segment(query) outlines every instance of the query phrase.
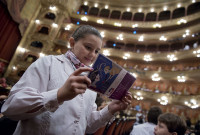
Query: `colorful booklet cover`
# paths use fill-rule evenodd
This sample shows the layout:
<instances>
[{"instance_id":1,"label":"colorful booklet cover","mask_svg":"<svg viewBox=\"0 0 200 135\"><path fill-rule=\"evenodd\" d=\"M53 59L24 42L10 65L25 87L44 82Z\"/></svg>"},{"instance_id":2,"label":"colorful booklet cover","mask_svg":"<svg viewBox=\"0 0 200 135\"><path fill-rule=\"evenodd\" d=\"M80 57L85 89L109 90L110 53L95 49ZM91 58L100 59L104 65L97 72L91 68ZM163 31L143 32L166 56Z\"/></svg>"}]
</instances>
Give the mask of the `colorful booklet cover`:
<instances>
[{"instance_id":1,"label":"colorful booklet cover","mask_svg":"<svg viewBox=\"0 0 200 135\"><path fill-rule=\"evenodd\" d=\"M91 80L91 85L88 86L88 88L92 90L103 94L112 99L115 99L120 100L126 93L130 88L136 79L136 78L123 68L105 56L101 54L99 54L97 58L92 67L94 70L88 73L88 76Z\"/></svg>"}]
</instances>

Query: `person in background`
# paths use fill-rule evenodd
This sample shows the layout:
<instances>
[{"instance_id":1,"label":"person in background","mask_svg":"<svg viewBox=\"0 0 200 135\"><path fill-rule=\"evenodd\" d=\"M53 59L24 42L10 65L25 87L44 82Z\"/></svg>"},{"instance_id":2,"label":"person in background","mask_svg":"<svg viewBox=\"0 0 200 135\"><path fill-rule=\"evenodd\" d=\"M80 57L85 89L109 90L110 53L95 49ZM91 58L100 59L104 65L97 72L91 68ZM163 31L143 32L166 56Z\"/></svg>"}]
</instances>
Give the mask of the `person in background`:
<instances>
[{"instance_id":1,"label":"person in background","mask_svg":"<svg viewBox=\"0 0 200 135\"><path fill-rule=\"evenodd\" d=\"M136 114L136 122L133 124L136 125L143 124L145 122L144 115L142 111L142 109L141 110L140 108Z\"/></svg>"},{"instance_id":2,"label":"person in background","mask_svg":"<svg viewBox=\"0 0 200 135\"><path fill-rule=\"evenodd\" d=\"M200 135L200 120L198 120L195 125L196 135Z\"/></svg>"},{"instance_id":3,"label":"person in background","mask_svg":"<svg viewBox=\"0 0 200 135\"><path fill-rule=\"evenodd\" d=\"M14 132L18 122L16 121L11 120L3 115L1 112L0 110L0 132L2 135L12 135ZM3 93L5 94L0 95L0 109L1 111L1 108L8 96L7 97L7 93Z\"/></svg>"},{"instance_id":4,"label":"person in background","mask_svg":"<svg viewBox=\"0 0 200 135\"><path fill-rule=\"evenodd\" d=\"M180 117L179 116L172 113L163 113L165 114L161 114L158 119L158 123L156 127L155 128L155 135L184 135L187 129L187 124L186 126L185 120L184 120Z\"/></svg>"},{"instance_id":5,"label":"person in background","mask_svg":"<svg viewBox=\"0 0 200 135\"><path fill-rule=\"evenodd\" d=\"M88 89L87 86L91 84L91 80L87 76L79 75L84 72L92 71L93 69L89 67L95 60L103 45L102 38L98 30L91 26L87 25L83 25L76 29L75 31L69 39L71 50L67 51L66 54L55 56L46 56L39 59L32 64L28 68L19 81L15 84L11 90L8 98L2 108L2 113L6 116L14 120L20 120L14 133L14 135L46 135L44 134L53 135L81 135L94 133L99 128L104 126L113 116L117 112L126 109L131 102L132 98L131 93L128 91L122 100L114 100L108 105L101 110L97 112L97 106L95 102L97 93Z\"/></svg>"},{"instance_id":6,"label":"person in background","mask_svg":"<svg viewBox=\"0 0 200 135\"><path fill-rule=\"evenodd\" d=\"M161 113L162 115L162 111L159 107L155 106L152 106L154 107L151 107L147 114L147 122L145 123L134 126L133 125L133 129L130 134L131 135L154 135L154 129L157 124L158 117Z\"/></svg>"},{"instance_id":7,"label":"person in background","mask_svg":"<svg viewBox=\"0 0 200 135\"><path fill-rule=\"evenodd\" d=\"M186 119L186 124L189 129L191 126L191 121L190 117L187 116Z\"/></svg>"}]
</instances>

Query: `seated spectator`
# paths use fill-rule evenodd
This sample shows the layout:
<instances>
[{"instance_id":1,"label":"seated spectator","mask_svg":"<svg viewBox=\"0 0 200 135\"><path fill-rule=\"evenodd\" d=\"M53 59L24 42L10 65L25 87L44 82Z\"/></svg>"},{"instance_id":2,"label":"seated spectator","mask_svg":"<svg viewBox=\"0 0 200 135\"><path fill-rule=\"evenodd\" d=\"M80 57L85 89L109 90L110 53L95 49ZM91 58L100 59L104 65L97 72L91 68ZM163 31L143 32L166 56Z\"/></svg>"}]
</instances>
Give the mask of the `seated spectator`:
<instances>
[{"instance_id":1,"label":"seated spectator","mask_svg":"<svg viewBox=\"0 0 200 135\"><path fill-rule=\"evenodd\" d=\"M162 110L158 107L154 106L156 107L151 107L147 115L147 122L139 125L134 126L132 131L131 131L130 135L154 135L154 129L157 123L158 116L161 114L162 114Z\"/></svg>"},{"instance_id":2,"label":"seated spectator","mask_svg":"<svg viewBox=\"0 0 200 135\"><path fill-rule=\"evenodd\" d=\"M184 135L187 129L187 126L184 120L182 119L177 115L170 113L163 113L165 114L161 114L158 119L158 123L156 127L155 128L155 135Z\"/></svg>"},{"instance_id":3,"label":"seated spectator","mask_svg":"<svg viewBox=\"0 0 200 135\"><path fill-rule=\"evenodd\" d=\"M190 129L191 125L191 121L189 117L186 118L186 123L187 127L189 127Z\"/></svg>"},{"instance_id":4,"label":"seated spectator","mask_svg":"<svg viewBox=\"0 0 200 135\"><path fill-rule=\"evenodd\" d=\"M200 120L198 120L195 125L195 129L200 131Z\"/></svg>"},{"instance_id":5,"label":"seated spectator","mask_svg":"<svg viewBox=\"0 0 200 135\"><path fill-rule=\"evenodd\" d=\"M14 121L9 119L6 117L0 112L0 133L3 135L12 135L17 125L18 121ZM0 95L0 111L3 104L7 98L9 96L5 95Z\"/></svg>"},{"instance_id":6,"label":"seated spectator","mask_svg":"<svg viewBox=\"0 0 200 135\"><path fill-rule=\"evenodd\" d=\"M145 122L143 116L142 110L140 108L136 114L136 122L133 124L136 125L143 124Z\"/></svg>"},{"instance_id":7,"label":"seated spectator","mask_svg":"<svg viewBox=\"0 0 200 135\"><path fill-rule=\"evenodd\" d=\"M198 120L195 125L196 135L200 135L200 120Z\"/></svg>"}]
</instances>

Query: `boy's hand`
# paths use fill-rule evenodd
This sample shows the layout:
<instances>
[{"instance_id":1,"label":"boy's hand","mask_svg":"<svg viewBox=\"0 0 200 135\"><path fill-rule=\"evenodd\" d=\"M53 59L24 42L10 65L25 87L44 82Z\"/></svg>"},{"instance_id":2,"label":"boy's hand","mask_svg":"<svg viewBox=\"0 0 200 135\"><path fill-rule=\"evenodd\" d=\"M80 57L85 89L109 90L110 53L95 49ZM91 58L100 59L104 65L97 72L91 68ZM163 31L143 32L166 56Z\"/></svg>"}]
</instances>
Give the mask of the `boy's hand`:
<instances>
[{"instance_id":1,"label":"boy's hand","mask_svg":"<svg viewBox=\"0 0 200 135\"><path fill-rule=\"evenodd\" d=\"M118 111L125 110L128 106L129 105L130 105L132 100L132 96L130 92L126 92L128 93L121 99L123 100L114 100L108 105L108 109L112 115L113 114L116 113Z\"/></svg>"},{"instance_id":2,"label":"boy's hand","mask_svg":"<svg viewBox=\"0 0 200 135\"><path fill-rule=\"evenodd\" d=\"M91 84L91 80L86 76L81 76L79 75L83 72L91 71L94 70L88 67L80 67L80 68L74 71L69 77L63 86L59 89L57 94L58 102L61 103L67 100L70 100L77 96L79 94L85 93L87 86Z\"/></svg>"}]
</instances>

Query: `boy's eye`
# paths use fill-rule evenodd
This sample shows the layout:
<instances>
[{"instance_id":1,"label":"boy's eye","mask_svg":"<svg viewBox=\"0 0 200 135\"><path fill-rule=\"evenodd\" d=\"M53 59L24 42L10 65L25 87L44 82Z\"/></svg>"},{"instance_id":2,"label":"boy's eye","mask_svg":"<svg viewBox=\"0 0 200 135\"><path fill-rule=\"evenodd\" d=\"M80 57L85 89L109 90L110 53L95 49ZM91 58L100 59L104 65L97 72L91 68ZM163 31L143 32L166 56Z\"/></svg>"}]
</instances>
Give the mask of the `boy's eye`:
<instances>
[{"instance_id":1,"label":"boy's eye","mask_svg":"<svg viewBox=\"0 0 200 135\"><path fill-rule=\"evenodd\" d=\"M160 124L159 123L159 128L163 128L164 127Z\"/></svg>"},{"instance_id":2,"label":"boy's eye","mask_svg":"<svg viewBox=\"0 0 200 135\"><path fill-rule=\"evenodd\" d=\"M85 46L85 48L89 50L90 49L92 48L88 46Z\"/></svg>"},{"instance_id":3,"label":"boy's eye","mask_svg":"<svg viewBox=\"0 0 200 135\"><path fill-rule=\"evenodd\" d=\"M98 54L99 52L100 51L96 50L95 53Z\"/></svg>"}]
</instances>

